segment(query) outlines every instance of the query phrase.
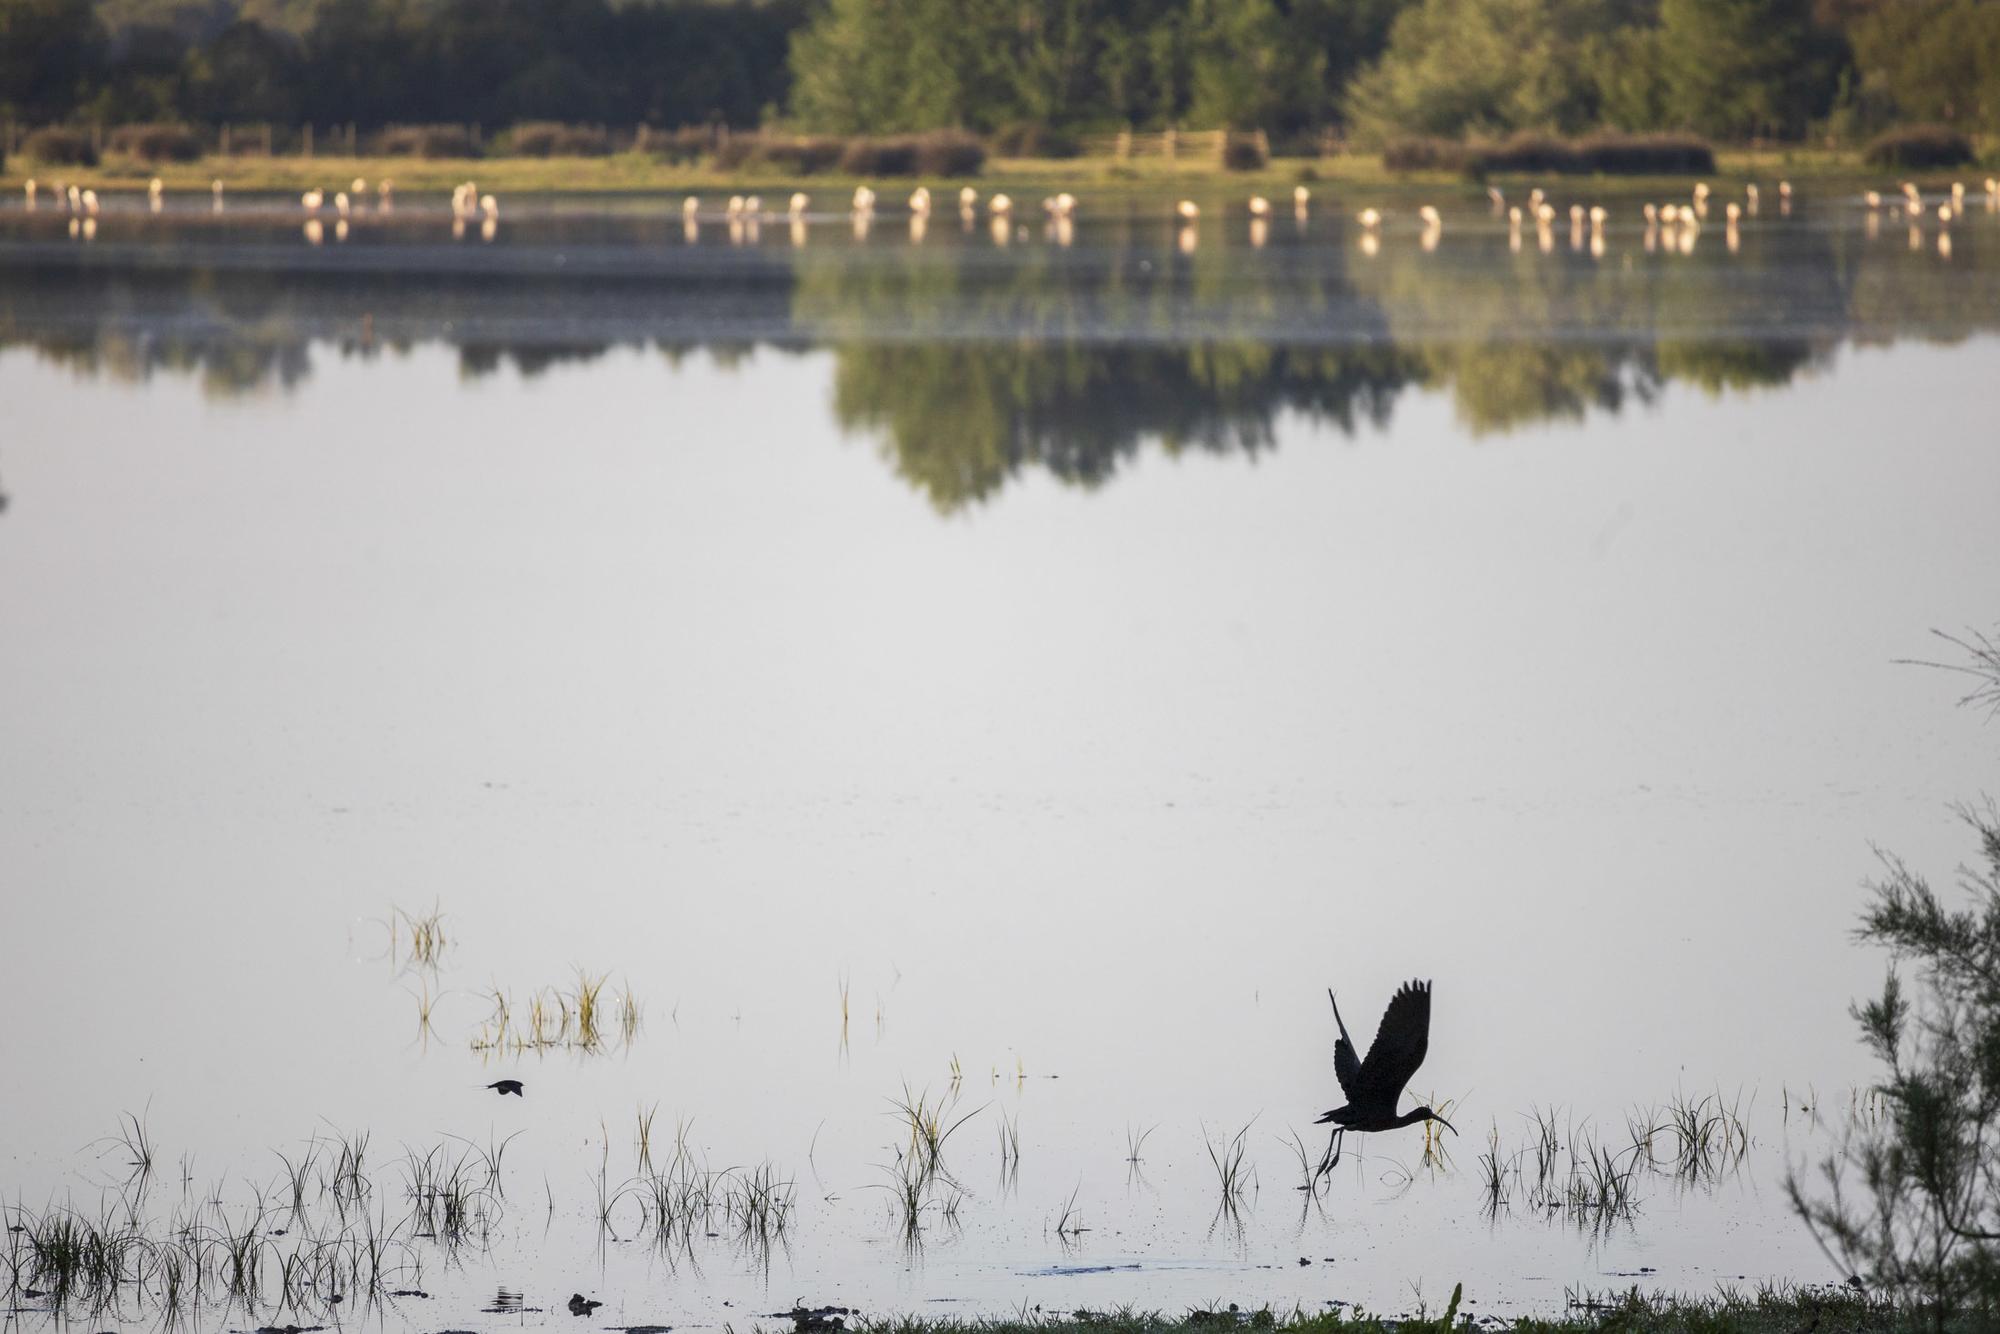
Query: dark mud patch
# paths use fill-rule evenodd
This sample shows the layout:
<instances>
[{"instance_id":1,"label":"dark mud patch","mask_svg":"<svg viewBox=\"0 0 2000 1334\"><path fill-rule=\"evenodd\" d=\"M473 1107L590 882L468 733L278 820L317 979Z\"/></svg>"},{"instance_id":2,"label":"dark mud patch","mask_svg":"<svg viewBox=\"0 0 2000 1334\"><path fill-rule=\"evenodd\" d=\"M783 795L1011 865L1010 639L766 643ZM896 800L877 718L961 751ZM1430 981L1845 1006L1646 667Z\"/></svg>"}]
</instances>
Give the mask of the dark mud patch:
<instances>
[{"instance_id":1,"label":"dark mud patch","mask_svg":"<svg viewBox=\"0 0 2000 1334\"><path fill-rule=\"evenodd\" d=\"M801 1305L784 1312L769 1313L772 1318L787 1318L793 1321L795 1334L819 1334L845 1329L846 1317L859 1313L854 1309L835 1306L825 1306L817 1308L807 1308Z\"/></svg>"}]
</instances>

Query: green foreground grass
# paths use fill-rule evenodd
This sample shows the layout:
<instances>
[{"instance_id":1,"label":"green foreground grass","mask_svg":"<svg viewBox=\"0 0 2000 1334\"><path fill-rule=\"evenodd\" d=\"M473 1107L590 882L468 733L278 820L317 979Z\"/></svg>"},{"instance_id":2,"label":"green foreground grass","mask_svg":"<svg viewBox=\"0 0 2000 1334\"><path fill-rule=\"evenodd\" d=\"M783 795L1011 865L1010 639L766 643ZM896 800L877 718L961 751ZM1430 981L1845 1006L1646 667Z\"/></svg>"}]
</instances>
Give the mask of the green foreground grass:
<instances>
[{"instance_id":1,"label":"green foreground grass","mask_svg":"<svg viewBox=\"0 0 2000 1334\"><path fill-rule=\"evenodd\" d=\"M711 166L669 164L639 153L586 158L415 159L404 157L209 157L190 163L153 164L109 155L95 168L46 166L19 156L9 158L0 182L14 191L29 177L106 190L141 189L157 175L169 191L205 190L218 178L231 190L259 192L341 188L356 177L374 183L388 177L406 194L445 191L470 178L483 190L501 195L550 193L665 194L806 190L837 202L864 180L894 202L899 182L829 173L802 179L766 169L719 170ZM999 190L1031 196L1062 188L1102 200L1160 198L1172 193L1204 195L1288 192L1297 183L1361 189L1483 192L1483 186L1449 173L1398 173L1385 170L1378 155L1356 153L1317 158L1279 158L1258 171L1230 172L1208 159L993 159L976 178L926 181L936 191L970 183L986 195ZM1721 150L1716 182L1786 177L1798 182L1847 185L1875 184L1909 175L1867 168L1856 150L1798 149ZM1622 190L1655 185L1680 193L1688 178L1571 177L1566 183L1614 183ZM1914 173L1918 180L1980 179L1978 170Z\"/></svg>"},{"instance_id":2,"label":"green foreground grass","mask_svg":"<svg viewBox=\"0 0 2000 1334\"><path fill-rule=\"evenodd\" d=\"M1560 1318L1516 1318L1481 1314L1475 1303L1451 1299L1425 1310L1386 1317L1348 1307L1322 1314L1197 1310L1178 1317L1132 1311L1025 1314L1019 1318L973 1321L921 1317L859 1318L849 1325L854 1334L1050 1334L1057 1330L1082 1334L1223 1334L1234 1329L1274 1334L1439 1334L1456 1328L1507 1328L1527 1334L1581 1334L1598 1331L1638 1334L1844 1334L1850 1331L1885 1331L1911 1327L1916 1322L1849 1288L1791 1288L1744 1295L1727 1293L1707 1298L1656 1298L1631 1294L1588 1301ZM1983 1326L1952 1323L1946 1327L1971 1329Z\"/></svg>"}]
</instances>

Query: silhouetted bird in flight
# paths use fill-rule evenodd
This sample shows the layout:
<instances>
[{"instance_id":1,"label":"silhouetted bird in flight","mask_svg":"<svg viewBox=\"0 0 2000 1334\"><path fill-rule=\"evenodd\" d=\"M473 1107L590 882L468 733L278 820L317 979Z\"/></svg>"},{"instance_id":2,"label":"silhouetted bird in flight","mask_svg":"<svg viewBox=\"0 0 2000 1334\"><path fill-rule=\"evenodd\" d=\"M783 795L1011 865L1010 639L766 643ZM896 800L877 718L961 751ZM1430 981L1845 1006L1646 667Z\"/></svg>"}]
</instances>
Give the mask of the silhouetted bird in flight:
<instances>
[{"instance_id":1,"label":"silhouetted bird in flight","mask_svg":"<svg viewBox=\"0 0 2000 1334\"><path fill-rule=\"evenodd\" d=\"M502 1096L510 1094L517 1096L523 1096L523 1085L521 1081L516 1079L503 1079L490 1084L484 1087L495 1091Z\"/></svg>"},{"instance_id":2,"label":"silhouetted bird in flight","mask_svg":"<svg viewBox=\"0 0 2000 1334\"><path fill-rule=\"evenodd\" d=\"M1340 1032L1335 1048L1335 1073L1348 1104L1325 1112L1315 1123L1335 1123L1318 1175L1324 1175L1338 1163L1340 1145L1347 1130L1366 1132L1386 1131L1435 1119L1456 1134L1455 1127L1426 1105L1400 1115L1395 1111L1406 1085L1426 1057L1430 1020L1431 998L1429 982L1411 981L1399 989L1390 1001L1365 1059L1359 1057L1329 988L1329 996Z\"/></svg>"}]
</instances>

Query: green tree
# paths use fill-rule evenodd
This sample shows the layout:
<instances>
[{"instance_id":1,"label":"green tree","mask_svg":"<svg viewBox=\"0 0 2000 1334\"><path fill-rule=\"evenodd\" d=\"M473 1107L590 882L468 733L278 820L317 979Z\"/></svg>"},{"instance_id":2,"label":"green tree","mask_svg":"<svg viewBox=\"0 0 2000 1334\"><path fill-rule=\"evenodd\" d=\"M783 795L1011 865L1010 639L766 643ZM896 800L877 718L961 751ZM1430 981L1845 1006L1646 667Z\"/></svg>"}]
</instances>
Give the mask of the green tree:
<instances>
[{"instance_id":1,"label":"green tree","mask_svg":"<svg viewBox=\"0 0 2000 1334\"><path fill-rule=\"evenodd\" d=\"M1333 119L1345 120L1345 96L1348 85L1361 70L1379 59L1385 50L1394 21L1412 0L1292 0L1287 20L1294 39L1319 54L1324 91Z\"/></svg>"},{"instance_id":2,"label":"green tree","mask_svg":"<svg viewBox=\"0 0 2000 1334\"><path fill-rule=\"evenodd\" d=\"M116 33L110 41L107 63L85 110L92 119L108 123L170 121L180 115L182 66L192 45L191 39L173 26L137 22Z\"/></svg>"},{"instance_id":3,"label":"green tree","mask_svg":"<svg viewBox=\"0 0 2000 1334\"><path fill-rule=\"evenodd\" d=\"M203 122L293 122L301 109L299 84L302 55L300 44L288 34L275 33L252 21L240 21L222 32L214 41L187 54L182 76L182 105L187 114Z\"/></svg>"},{"instance_id":4,"label":"green tree","mask_svg":"<svg viewBox=\"0 0 2000 1334\"><path fill-rule=\"evenodd\" d=\"M101 68L107 40L88 0L0 0L0 110L15 118L32 121L61 119L74 109Z\"/></svg>"},{"instance_id":5,"label":"green tree","mask_svg":"<svg viewBox=\"0 0 2000 1334\"><path fill-rule=\"evenodd\" d=\"M1739 138L1755 135L1795 136L1830 102L1835 74L1826 42L1813 25L1811 0L1661 0L1660 56L1670 114L1682 124L1710 135Z\"/></svg>"},{"instance_id":6,"label":"green tree","mask_svg":"<svg viewBox=\"0 0 2000 1334\"><path fill-rule=\"evenodd\" d=\"M1956 124L1979 129L2000 130L2000 4L1989 0L1902 0L1862 15L1848 31L1856 63L1862 75L1864 94L1886 95L1895 109L1912 118Z\"/></svg>"},{"instance_id":7,"label":"green tree","mask_svg":"<svg viewBox=\"0 0 2000 1334\"><path fill-rule=\"evenodd\" d=\"M1008 7L991 3L959 4L954 0L833 0L793 40L790 62L794 80L791 103L794 114L814 127L844 133L867 133L952 127L991 129L1020 116L1008 60L1018 31Z\"/></svg>"},{"instance_id":8,"label":"green tree","mask_svg":"<svg viewBox=\"0 0 2000 1334\"><path fill-rule=\"evenodd\" d=\"M1656 26L1637 26L1624 28L1595 37L1589 47L1588 65L1595 71L1599 117L1605 125L1624 131L1643 131L1675 127L1661 53L1661 34Z\"/></svg>"},{"instance_id":9,"label":"green tree","mask_svg":"<svg viewBox=\"0 0 2000 1334\"><path fill-rule=\"evenodd\" d=\"M1913 994L1892 967L1879 997L1853 1008L1864 1040L1882 1069L1878 1114L1858 1117L1843 1153L1822 1163L1823 1193L1816 1193L1794 1173L1786 1183L1793 1206L1825 1247L1863 1281L1896 1298L1940 1332L1971 1313L1963 1328L1989 1328L2000 1309L2000 813L1991 804L1963 811L1979 845L1977 861L1958 873L1968 906L1950 909L1921 875L1891 855L1858 930L1862 939L1888 947L1894 962L1915 963L1919 977ZM1971 664L1948 664L1981 682L1969 700L2000 709L2000 642L1978 637L1949 641L1970 654ZM1858 1167L1864 1199L1849 1193L1848 1171Z\"/></svg>"},{"instance_id":10,"label":"green tree","mask_svg":"<svg viewBox=\"0 0 2000 1334\"><path fill-rule=\"evenodd\" d=\"M1024 5L1019 11L1015 58L1012 62L1015 103L1025 119L1047 125L1071 123L1083 115L1094 100L1094 60L1104 30L1110 26L1098 0L1053 0L1049 3Z\"/></svg>"},{"instance_id":11,"label":"green tree","mask_svg":"<svg viewBox=\"0 0 2000 1334\"><path fill-rule=\"evenodd\" d=\"M1420 0L1396 17L1383 59L1355 79L1348 96L1352 119L1363 135L1379 140L1401 133L1448 135L1526 130L1579 131L1598 121L1597 88L1586 58L1594 40L1611 31L1619 13L1610 0Z\"/></svg>"},{"instance_id":12,"label":"green tree","mask_svg":"<svg viewBox=\"0 0 2000 1334\"><path fill-rule=\"evenodd\" d=\"M1195 0L1192 22L1199 37L1194 45L1191 120L1205 126L1280 130L1324 120L1327 108L1324 54L1299 38L1273 0Z\"/></svg>"}]
</instances>

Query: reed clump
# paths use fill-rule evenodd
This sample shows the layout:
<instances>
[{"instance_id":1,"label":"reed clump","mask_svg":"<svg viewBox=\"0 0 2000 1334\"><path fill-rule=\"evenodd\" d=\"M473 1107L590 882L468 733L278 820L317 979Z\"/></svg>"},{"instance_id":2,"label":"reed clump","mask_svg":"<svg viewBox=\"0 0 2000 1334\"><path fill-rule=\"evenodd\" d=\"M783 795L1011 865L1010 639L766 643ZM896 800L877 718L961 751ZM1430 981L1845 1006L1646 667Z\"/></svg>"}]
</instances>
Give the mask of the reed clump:
<instances>
[{"instance_id":1,"label":"reed clump","mask_svg":"<svg viewBox=\"0 0 2000 1334\"><path fill-rule=\"evenodd\" d=\"M609 974L578 968L569 984L543 987L519 997L496 987L488 991L489 1015L471 1037L470 1047L481 1053L520 1053L562 1050L594 1054L631 1046L643 1024L643 1006L627 982L615 991L609 988Z\"/></svg>"},{"instance_id":2,"label":"reed clump","mask_svg":"<svg viewBox=\"0 0 2000 1334\"><path fill-rule=\"evenodd\" d=\"M1202 1131L1204 1146L1217 1178L1217 1183L1224 1206L1229 1207L1239 1203L1256 1185L1255 1172L1247 1157L1247 1136L1254 1122L1254 1118L1232 1134L1212 1133L1204 1126Z\"/></svg>"},{"instance_id":3,"label":"reed clump","mask_svg":"<svg viewBox=\"0 0 2000 1334\"><path fill-rule=\"evenodd\" d=\"M444 913L435 905L427 913L414 913L401 908L393 908L389 922L391 956L399 959L405 966L435 969L440 963L448 944L444 926Z\"/></svg>"},{"instance_id":4,"label":"reed clump","mask_svg":"<svg viewBox=\"0 0 2000 1334\"><path fill-rule=\"evenodd\" d=\"M66 1202L37 1211L19 1205L3 1210L7 1248L0 1254L0 1296L13 1306L36 1300L61 1317L118 1323L149 1314L169 1326L230 1305L264 1317L326 1319L343 1309L364 1310L396 1287L421 1280L424 1208L399 1219L352 1205L357 1192L330 1173L313 1176L311 1164L343 1162L341 1153L316 1146L288 1167L282 1187L297 1179L297 1195L273 1208L266 1188L252 1184L249 1201L224 1201L219 1185L205 1197L190 1192L163 1219L148 1215L130 1195L91 1211ZM457 1210L470 1224L479 1188L465 1167L436 1152L412 1156L414 1177L431 1182L429 1211L444 1237L446 1210Z\"/></svg>"}]
</instances>

